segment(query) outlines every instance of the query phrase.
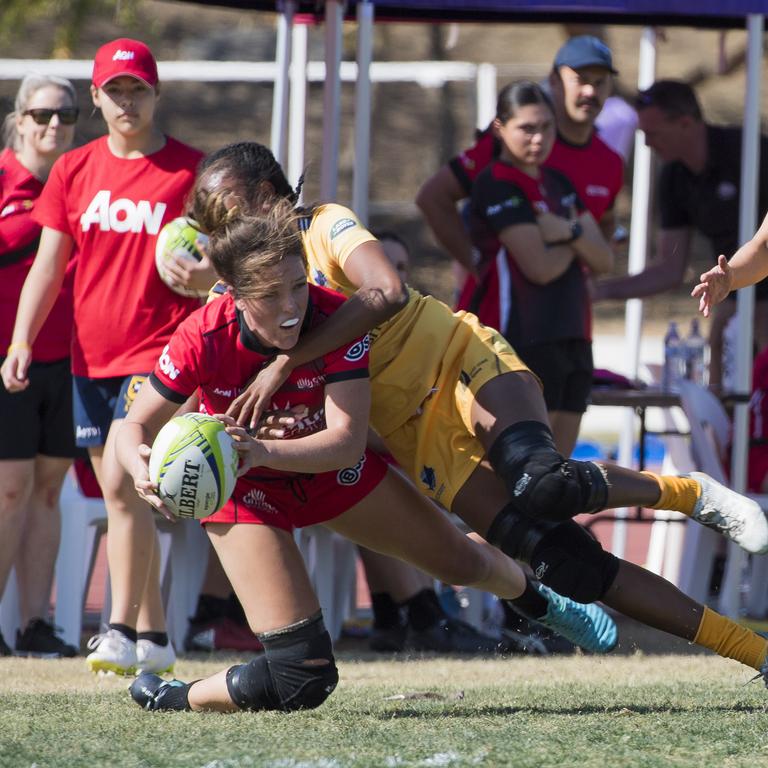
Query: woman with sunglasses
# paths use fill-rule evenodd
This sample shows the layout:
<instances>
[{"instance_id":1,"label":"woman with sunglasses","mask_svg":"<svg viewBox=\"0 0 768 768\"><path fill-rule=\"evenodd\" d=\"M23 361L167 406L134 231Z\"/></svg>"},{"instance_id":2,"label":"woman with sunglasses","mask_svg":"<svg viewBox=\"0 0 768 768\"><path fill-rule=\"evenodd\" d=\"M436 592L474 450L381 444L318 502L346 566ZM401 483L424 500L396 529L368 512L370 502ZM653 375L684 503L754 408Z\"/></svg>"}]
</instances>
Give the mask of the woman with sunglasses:
<instances>
[{"instance_id":1,"label":"woman with sunglasses","mask_svg":"<svg viewBox=\"0 0 768 768\"><path fill-rule=\"evenodd\" d=\"M25 391L16 395L0 387L0 594L4 591L9 574L14 565L19 591L22 632L16 636L16 652L49 657L74 656L79 652L56 635L48 616L54 566L59 546L61 521L58 500L62 483L75 451L72 421L71 377L69 361L72 317L72 271L70 267L51 312L34 343ZM19 295L38 248L41 228L31 216L54 162L72 146L78 113L75 90L69 81L59 77L29 74L21 81L13 110L4 120L5 148L0 155L0 354L4 356L10 344ZM9 644L0 635L0 655L11 655Z\"/></svg>"},{"instance_id":2,"label":"woman with sunglasses","mask_svg":"<svg viewBox=\"0 0 768 768\"><path fill-rule=\"evenodd\" d=\"M571 460L556 452L539 381L498 333L480 324L473 314L451 311L439 301L405 287L378 244L350 210L334 204L322 204L305 211L299 222L308 262L310 281L345 292L349 298L327 322L303 336L292 349L277 352L227 412L245 426L251 426L273 393L296 366L369 330L370 334L371 423L401 467L422 492L462 518L479 535L511 557L525 562L546 586L580 603L602 602L625 615L768 673L768 641L689 598L666 580L607 551L571 519L578 514L634 505L679 511L753 552L768 552L768 521L759 506L701 473L678 477L635 471L611 464ZM246 142L225 147L206 157L195 185L192 213L205 228L207 203L213 195L229 206L260 212L284 198L295 201L296 195L269 149Z\"/></svg>"},{"instance_id":3,"label":"woman with sunglasses","mask_svg":"<svg viewBox=\"0 0 768 768\"><path fill-rule=\"evenodd\" d=\"M184 201L202 154L163 133L155 123L155 111L160 93L156 62L148 46L126 38L111 41L98 49L94 61L91 94L94 106L102 112L108 134L62 157L55 165L33 216L43 227L40 249L22 291L10 351L1 372L10 392L26 388L31 346L61 286L68 260L78 259L74 282L74 334L72 352L76 444L88 449L105 500L109 529L107 552L111 579L112 605L108 630L90 641L89 668L131 675L138 668L161 672L172 667L176 655L166 636L158 573L158 543L151 509L136 497L131 479L114 458L114 436L134 397L179 322L200 305L199 299L179 296L161 281L154 263L155 240L163 224L183 213ZM204 289L214 278L208 260L177 275L188 286Z\"/></svg>"}]
</instances>

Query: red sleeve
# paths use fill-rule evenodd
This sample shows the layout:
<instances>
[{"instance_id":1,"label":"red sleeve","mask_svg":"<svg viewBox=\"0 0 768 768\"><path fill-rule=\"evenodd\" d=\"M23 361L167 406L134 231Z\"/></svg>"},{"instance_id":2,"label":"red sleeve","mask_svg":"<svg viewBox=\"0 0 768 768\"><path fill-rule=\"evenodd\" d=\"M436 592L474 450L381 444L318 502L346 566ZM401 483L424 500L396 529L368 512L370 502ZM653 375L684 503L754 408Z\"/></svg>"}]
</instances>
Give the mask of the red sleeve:
<instances>
[{"instance_id":1,"label":"red sleeve","mask_svg":"<svg viewBox=\"0 0 768 768\"><path fill-rule=\"evenodd\" d=\"M495 140L492 132L489 127L477 139L474 145L449 161L449 166L468 197L471 193L473 185L479 174L493 161L495 154Z\"/></svg>"},{"instance_id":2,"label":"red sleeve","mask_svg":"<svg viewBox=\"0 0 768 768\"><path fill-rule=\"evenodd\" d=\"M201 382L201 371L206 369L202 339L195 313L179 325L162 352L150 376L150 380L155 389L167 399L181 404L196 391Z\"/></svg>"},{"instance_id":3,"label":"red sleeve","mask_svg":"<svg viewBox=\"0 0 768 768\"><path fill-rule=\"evenodd\" d=\"M358 378L368 378L368 364L370 341L368 335L358 339L349 345L344 346L326 355L324 359L325 365L325 384Z\"/></svg>"},{"instance_id":4,"label":"red sleeve","mask_svg":"<svg viewBox=\"0 0 768 768\"><path fill-rule=\"evenodd\" d=\"M66 234L73 235L67 215L67 184L66 153L55 162L48 179L34 208L33 219L42 226L47 227Z\"/></svg>"}]
</instances>

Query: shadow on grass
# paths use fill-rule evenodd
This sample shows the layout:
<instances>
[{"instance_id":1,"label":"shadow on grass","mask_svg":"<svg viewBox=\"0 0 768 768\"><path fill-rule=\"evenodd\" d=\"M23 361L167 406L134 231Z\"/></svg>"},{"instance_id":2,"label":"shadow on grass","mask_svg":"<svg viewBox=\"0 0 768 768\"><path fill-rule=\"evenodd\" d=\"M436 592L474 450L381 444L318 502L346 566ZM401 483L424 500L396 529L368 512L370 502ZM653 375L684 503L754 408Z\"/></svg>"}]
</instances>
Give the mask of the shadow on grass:
<instances>
[{"instance_id":1,"label":"shadow on grass","mask_svg":"<svg viewBox=\"0 0 768 768\"><path fill-rule=\"evenodd\" d=\"M368 711L370 716L380 719L439 718L471 718L493 716L509 716L518 714L535 715L560 715L564 716L583 715L635 715L709 713L725 713L766 714L767 701L766 706L737 703L733 705L721 705L701 707L616 705L606 706L591 705L567 707L531 706L469 707L458 704L454 710L443 707L431 711L426 707L422 709L406 708L386 712L376 711Z\"/></svg>"}]
</instances>

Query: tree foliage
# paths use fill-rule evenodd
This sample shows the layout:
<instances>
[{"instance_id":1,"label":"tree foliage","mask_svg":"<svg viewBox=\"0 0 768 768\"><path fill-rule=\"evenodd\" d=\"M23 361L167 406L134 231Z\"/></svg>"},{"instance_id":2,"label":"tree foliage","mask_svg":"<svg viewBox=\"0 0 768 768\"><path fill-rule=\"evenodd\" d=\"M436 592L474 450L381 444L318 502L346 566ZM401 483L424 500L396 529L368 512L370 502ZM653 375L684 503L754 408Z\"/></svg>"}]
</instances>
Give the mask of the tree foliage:
<instances>
[{"instance_id":1,"label":"tree foliage","mask_svg":"<svg viewBox=\"0 0 768 768\"><path fill-rule=\"evenodd\" d=\"M134 19L139 0L1 0L0 5L0 42L6 42L12 39L18 39L31 24L43 19L53 21L55 29L50 54L58 58L66 58L71 56L81 31L89 17L111 15L121 24L130 24Z\"/></svg>"}]
</instances>

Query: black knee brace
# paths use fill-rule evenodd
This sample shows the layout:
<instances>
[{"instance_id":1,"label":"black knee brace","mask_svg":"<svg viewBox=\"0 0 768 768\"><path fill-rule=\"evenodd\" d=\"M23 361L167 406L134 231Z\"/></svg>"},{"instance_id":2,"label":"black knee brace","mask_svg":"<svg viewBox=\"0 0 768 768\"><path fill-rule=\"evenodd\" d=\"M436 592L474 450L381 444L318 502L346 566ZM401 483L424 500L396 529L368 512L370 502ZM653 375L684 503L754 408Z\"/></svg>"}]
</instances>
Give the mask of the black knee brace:
<instances>
[{"instance_id":1,"label":"black knee brace","mask_svg":"<svg viewBox=\"0 0 768 768\"><path fill-rule=\"evenodd\" d=\"M598 541L580 526L572 521L557 523L535 520L519 512L510 504L499 513L486 534L486 540L513 558L529 564L537 579L557 592L582 603L590 603L602 598L615 579L620 561L612 554L604 551Z\"/></svg>"},{"instance_id":2,"label":"black knee brace","mask_svg":"<svg viewBox=\"0 0 768 768\"><path fill-rule=\"evenodd\" d=\"M322 620L322 615L318 614L279 630L258 635L264 647L264 654L245 665L239 665L228 669L226 680L228 691L235 704L243 710L273 710L290 711L315 708L321 705L334 690L338 681L338 674L333 655L331 640Z\"/></svg>"},{"instance_id":3,"label":"black knee brace","mask_svg":"<svg viewBox=\"0 0 768 768\"><path fill-rule=\"evenodd\" d=\"M508 427L496 440L487 455L495 471L504 481L510 495L510 501L522 512L538 520L563 521L582 513L596 512L604 508L607 502L608 486L602 469L592 462L583 462L566 459L556 451L549 428L545 424L534 421L524 421Z\"/></svg>"}]
</instances>

